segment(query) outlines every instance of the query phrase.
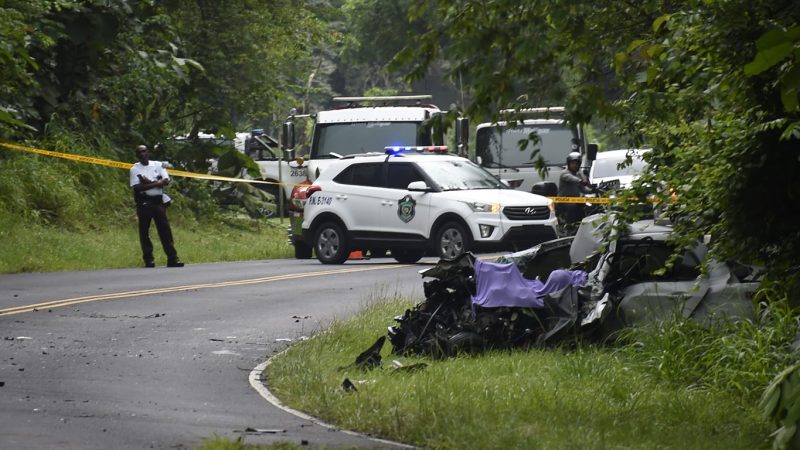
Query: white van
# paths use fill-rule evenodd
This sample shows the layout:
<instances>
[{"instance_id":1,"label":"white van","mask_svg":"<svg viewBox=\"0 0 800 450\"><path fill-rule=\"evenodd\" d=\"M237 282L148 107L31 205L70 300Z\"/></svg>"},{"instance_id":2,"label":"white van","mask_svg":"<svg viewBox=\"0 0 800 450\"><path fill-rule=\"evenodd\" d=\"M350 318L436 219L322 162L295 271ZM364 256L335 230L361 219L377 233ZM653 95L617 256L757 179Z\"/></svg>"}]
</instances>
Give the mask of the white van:
<instances>
[{"instance_id":1,"label":"white van","mask_svg":"<svg viewBox=\"0 0 800 450\"><path fill-rule=\"evenodd\" d=\"M599 152L592 164L589 175L589 181L593 186L598 187L602 185L607 188L629 188L631 184L646 168L646 164L644 160L644 155L651 149L622 149L620 150L615 150ZM631 164L626 164L625 167L620 168L621 164L626 161L629 154L631 157Z\"/></svg>"}]
</instances>

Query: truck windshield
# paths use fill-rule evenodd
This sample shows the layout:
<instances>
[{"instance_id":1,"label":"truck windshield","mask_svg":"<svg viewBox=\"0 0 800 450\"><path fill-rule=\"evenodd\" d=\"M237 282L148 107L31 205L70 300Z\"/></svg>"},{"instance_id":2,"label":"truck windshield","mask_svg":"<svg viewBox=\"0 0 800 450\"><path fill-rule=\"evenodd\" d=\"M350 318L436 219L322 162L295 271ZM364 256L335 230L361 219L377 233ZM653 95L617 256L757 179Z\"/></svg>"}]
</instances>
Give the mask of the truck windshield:
<instances>
[{"instance_id":1,"label":"truck windshield","mask_svg":"<svg viewBox=\"0 0 800 450\"><path fill-rule=\"evenodd\" d=\"M488 168L497 167L513 167L532 166L537 157L533 157L533 150L539 149L538 155L542 156L547 165L563 165L566 157L571 150L572 140L574 136L573 130L556 124L552 125L520 125L515 128L509 128L505 126L488 127L479 129L476 136L476 156L481 156L481 165ZM538 141L534 144L530 141L526 149L520 150L519 141L528 139L529 135L534 132L538 137Z\"/></svg>"},{"instance_id":2,"label":"truck windshield","mask_svg":"<svg viewBox=\"0 0 800 450\"><path fill-rule=\"evenodd\" d=\"M388 146L419 145L431 145L431 135L429 129L416 122L360 122L352 123L317 124L314 142L310 158L332 158L334 153L342 156L347 155L370 152L384 152L384 148Z\"/></svg>"}]
</instances>

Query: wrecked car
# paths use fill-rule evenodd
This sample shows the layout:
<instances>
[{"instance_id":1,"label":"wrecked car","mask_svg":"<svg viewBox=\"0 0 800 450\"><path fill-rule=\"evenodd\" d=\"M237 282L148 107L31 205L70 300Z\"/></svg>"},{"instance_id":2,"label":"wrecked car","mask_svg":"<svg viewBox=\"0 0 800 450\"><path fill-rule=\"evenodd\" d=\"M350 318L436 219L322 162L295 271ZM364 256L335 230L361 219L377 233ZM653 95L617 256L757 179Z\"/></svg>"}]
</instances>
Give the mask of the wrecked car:
<instances>
[{"instance_id":1,"label":"wrecked car","mask_svg":"<svg viewBox=\"0 0 800 450\"><path fill-rule=\"evenodd\" d=\"M478 260L469 253L452 260L441 260L435 267L421 271L422 278L433 278L424 282L425 301L395 318L396 325L389 327L388 337L394 353L444 356L487 349L564 344L574 339L608 340L619 329L657 320L666 320L678 315L705 323L715 320L734 320L752 318L754 312L752 297L760 281L760 272L755 268L731 262L706 261L707 247L700 241L671 264L667 264L675 251L669 240L673 228L652 220L634 221L623 234L611 226L614 216L594 215L583 220L575 236L548 241L524 251L505 255L492 262ZM705 260L706 272L700 270Z\"/></svg>"},{"instance_id":2,"label":"wrecked car","mask_svg":"<svg viewBox=\"0 0 800 450\"><path fill-rule=\"evenodd\" d=\"M571 241L569 247L564 243L556 247L552 241L525 251L501 257L499 261L514 262L525 276L545 277L554 264L583 266L590 271L586 294L595 301L607 294L615 308L613 314L621 326L639 325L648 321L669 319L676 313L703 323L719 319L727 320L752 319L754 313L752 297L760 281L761 272L758 268L731 261L722 262L707 258L707 248L701 241L684 252L671 264L667 264L676 251L669 239L672 232L672 226L651 219L638 221L629 225L627 232L618 237L612 227L613 216L595 215L584 219L576 235L562 241ZM706 261L706 272L702 273L701 266Z\"/></svg>"}]
</instances>

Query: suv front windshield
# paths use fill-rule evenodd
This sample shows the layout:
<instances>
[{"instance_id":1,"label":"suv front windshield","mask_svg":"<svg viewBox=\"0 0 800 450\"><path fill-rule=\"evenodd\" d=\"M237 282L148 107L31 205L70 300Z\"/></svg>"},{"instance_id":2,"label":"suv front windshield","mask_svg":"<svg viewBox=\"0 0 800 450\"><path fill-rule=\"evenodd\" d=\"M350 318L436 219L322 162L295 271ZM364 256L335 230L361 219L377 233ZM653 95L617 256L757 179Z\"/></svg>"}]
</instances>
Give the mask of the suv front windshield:
<instances>
[{"instance_id":1,"label":"suv front windshield","mask_svg":"<svg viewBox=\"0 0 800 450\"><path fill-rule=\"evenodd\" d=\"M445 191L454 190L479 189L505 189L506 187L494 176L485 170L473 163L467 160L448 160L446 161L431 161L417 162L420 168Z\"/></svg>"},{"instance_id":2,"label":"suv front windshield","mask_svg":"<svg viewBox=\"0 0 800 450\"><path fill-rule=\"evenodd\" d=\"M572 130L561 125L530 125L519 125L515 128L501 126L482 128L477 131L476 140L476 155L481 157L481 165L488 167L511 167L532 166L534 160L541 156L547 165L563 165L566 155L570 152L574 135ZM526 150L520 150L519 141L528 139L529 135L534 132L538 138L537 143L529 142ZM539 150L538 156L532 157L534 148Z\"/></svg>"},{"instance_id":3,"label":"suv front windshield","mask_svg":"<svg viewBox=\"0 0 800 450\"><path fill-rule=\"evenodd\" d=\"M378 152L383 153L386 146L421 145L431 145L431 135L429 129L416 122L358 122L356 123L338 123L317 125L317 131L314 136L315 141L310 158L332 158L334 153L342 156L370 152Z\"/></svg>"}]
</instances>

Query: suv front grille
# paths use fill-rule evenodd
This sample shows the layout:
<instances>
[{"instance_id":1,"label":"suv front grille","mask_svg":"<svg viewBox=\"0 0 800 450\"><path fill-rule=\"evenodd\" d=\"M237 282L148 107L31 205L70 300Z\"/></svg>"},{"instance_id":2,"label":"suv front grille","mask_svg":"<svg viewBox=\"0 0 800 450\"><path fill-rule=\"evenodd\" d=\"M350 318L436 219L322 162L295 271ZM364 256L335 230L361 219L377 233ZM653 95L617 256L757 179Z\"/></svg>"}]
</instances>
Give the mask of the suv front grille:
<instances>
[{"instance_id":1,"label":"suv front grille","mask_svg":"<svg viewBox=\"0 0 800 450\"><path fill-rule=\"evenodd\" d=\"M509 220L547 220L550 216L550 208L547 206L516 206L514 207L506 207L503 209L503 213Z\"/></svg>"}]
</instances>

